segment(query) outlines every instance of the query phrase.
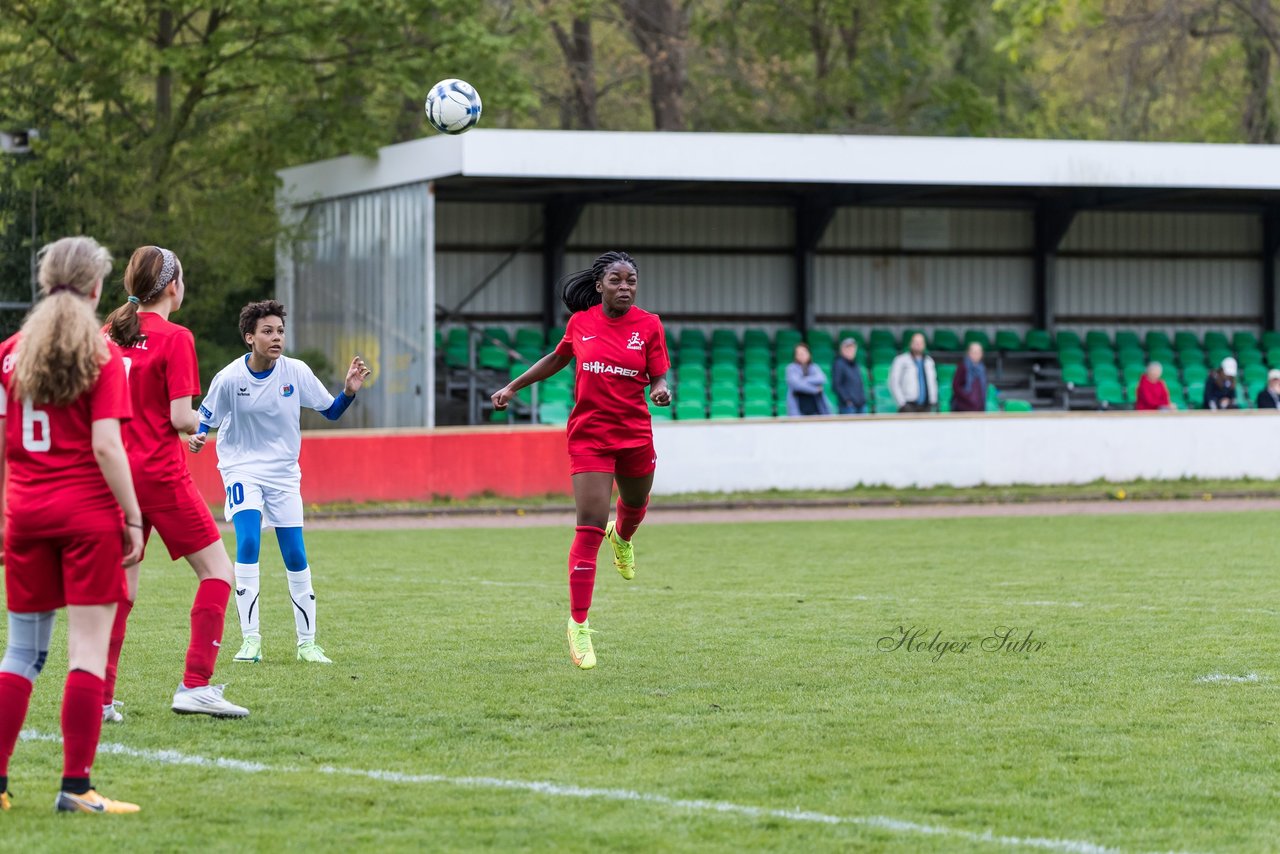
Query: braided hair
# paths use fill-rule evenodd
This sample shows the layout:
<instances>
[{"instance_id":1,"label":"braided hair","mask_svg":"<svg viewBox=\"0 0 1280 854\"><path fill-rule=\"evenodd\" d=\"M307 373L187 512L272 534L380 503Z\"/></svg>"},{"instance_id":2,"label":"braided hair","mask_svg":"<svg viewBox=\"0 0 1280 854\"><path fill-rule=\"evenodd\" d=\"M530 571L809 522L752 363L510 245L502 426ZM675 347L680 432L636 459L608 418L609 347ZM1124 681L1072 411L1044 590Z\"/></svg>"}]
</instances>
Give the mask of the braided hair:
<instances>
[{"instance_id":1,"label":"braided hair","mask_svg":"<svg viewBox=\"0 0 1280 854\"><path fill-rule=\"evenodd\" d=\"M585 310L602 303L602 294L595 289L596 283L602 280L610 265L621 262L629 265L638 272L636 261L625 251L608 251L597 257L593 262L591 268L571 274L564 279L562 298L565 305L571 313Z\"/></svg>"}]
</instances>

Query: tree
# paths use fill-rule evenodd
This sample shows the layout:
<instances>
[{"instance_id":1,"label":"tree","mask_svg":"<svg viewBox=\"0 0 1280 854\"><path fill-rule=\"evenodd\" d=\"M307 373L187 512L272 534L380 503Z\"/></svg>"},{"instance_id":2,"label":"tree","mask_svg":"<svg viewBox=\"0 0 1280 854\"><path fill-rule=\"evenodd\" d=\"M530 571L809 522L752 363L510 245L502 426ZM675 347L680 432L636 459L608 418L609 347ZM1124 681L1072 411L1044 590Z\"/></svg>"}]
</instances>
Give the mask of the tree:
<instances>
[{"instance_id":1,"label":"tree","mask_svg":"<svg viewBox=\"0 0 1280 854\"><path fill-rule=\"evenodd\" d=\"M618 0L618 5L628 25L631 36L647 60L650 80L650 100L655 130L682 130L686 128L683 99L686 82L686 53L688 48L690 0Z\"/></svg>"}]
</instances>

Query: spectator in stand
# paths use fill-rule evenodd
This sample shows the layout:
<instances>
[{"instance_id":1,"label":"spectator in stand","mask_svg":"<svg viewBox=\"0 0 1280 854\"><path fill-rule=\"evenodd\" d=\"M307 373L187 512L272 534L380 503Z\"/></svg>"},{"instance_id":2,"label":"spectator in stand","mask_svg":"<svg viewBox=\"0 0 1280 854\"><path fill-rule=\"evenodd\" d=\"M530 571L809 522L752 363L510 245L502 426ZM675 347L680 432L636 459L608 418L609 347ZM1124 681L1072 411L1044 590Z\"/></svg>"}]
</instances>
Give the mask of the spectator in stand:
<instances>
[{"instance_id":1,"label":"spectator in stand","mask_svg":"<svg viewBox=\"0 0 1280 854\"><path fill-rule=\"evenodd\" d=\"M930 412L937 403L937 382L935 361L925 352L925 342L923 334L917 333L910 340L909 351L898 355L894 360L890 369L889 388L901 413Z\"/></svg>"},{"instance_id":2,"label":"spectator in stand","mask_svg":"<svg viewBox=\"0 0 1280 854\"><path fill-rule=\"evenodd\" d=\"M1205 384L1203 405L1205 409L1232 409L1237 408L1237 392L1236 379L1238 368L1237 361L1232 357L1225 357L1219 368L1210 373Z\"/></svg>"},{"instance_id":3,"label":"spectator in stand","mask_svg":"<svg viewBox=\"0 0 1280 854\"><path fill-rule=\"evenodd\" d=\"M806 344L796 344L794 352L794 361L786 368L786 377L788 389L786 407L788 416L813 415L831 415L829 405L823 393L827 380L826 376L820 367L813 363L810 351Z\"/></svg>"},{"instance_id":4,"label":"spectator in stand","mask_svg":"<svg viewBox=\"0 0 1280 854\"><path fill-rule=\"evenodd\" d=\"M840 351L835 360L833 368L833 389L836 395L840 414L864 414L866 410L866 396L861 373L856 363L857 351L857 342L851 338L846 338L840 342Z\"/></svg>"},{"instance_id":5,"label":"spectator in stand","mask_svg":"<svg viewBox=\"0 0 1280 854\"><path fill-rule=\"evenodd\" d=\"M1257 409L1280 409L1280 369L1273 369L1268 372L1267 379L1267 384L1259 393L1257 399Z\"/></svg>"},{"instance_id":6,"label":"spectator in stand","mask_svg":"<svg viewBox=\"0 0 1280 854\"><path fill-rule=\"evenodd\" d=\"M1140 379L1137 387L1135 409L1144 411L1174 409L1167 386L1162 379L1162 364L1153 360L1148 366L1146 373Z\"/></svg>"},{"instance_id":7,"label":"spectator in stand","mask_svg":"<svg viewBox=\"0 0 1280 854\"><path fill-rule=\"evenodd\" d=\"M988 383L988 378L983 360L984 350L980 343L974 342L969 345L966 357L959 365L953 379L953 390L951 408L953 412L985 412Z\"/></svg>"}]
</instances>

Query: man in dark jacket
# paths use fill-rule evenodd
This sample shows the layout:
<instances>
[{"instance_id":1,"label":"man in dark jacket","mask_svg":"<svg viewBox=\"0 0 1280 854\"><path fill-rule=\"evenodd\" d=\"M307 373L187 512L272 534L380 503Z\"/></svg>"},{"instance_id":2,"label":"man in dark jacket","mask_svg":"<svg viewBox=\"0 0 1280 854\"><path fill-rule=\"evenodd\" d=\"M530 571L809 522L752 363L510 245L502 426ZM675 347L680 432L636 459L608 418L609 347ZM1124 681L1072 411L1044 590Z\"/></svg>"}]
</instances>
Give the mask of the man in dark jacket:
<instances>
[{"instance_id":1,"label":"man in dark jacket","mask_svg":"<svg viewBox=\"0 0 1280 854\"><path fill-rule=\"evenodd\" d=\"M953 379L953 391L951 408L953 412L983 412L986 407L988 379L983 359L984 355L983 346L975 341L969 345L966 357L959 365Z\"/></svg>"},{"instance_id":2,"label":"man in dark jacket","mask_svg":"<svg viewBox=\"0 0 1280 854\"><path fill-rule=\"evenodd\" d=\"M1236 380L1238 369L1237 360L1232 357L1225 357L1219 368L1210 373L1205 384L1203 405L1205 409L1232 409L1237 408L1237 395Z\"/></svg>"},{"instance_id":3,"label":"man in dark jacket","mask_svg":"<svg viewBox=\"0 0 1280 854\"><path fill-rule=\"evenodd\" d=\"M861 373L856 363L857 343L853 338L845 338L840 345L840 351L833 366L833 390L836 396L840 414L862 414L866 412L866 397Z\"/></svg>"}]
</instances>

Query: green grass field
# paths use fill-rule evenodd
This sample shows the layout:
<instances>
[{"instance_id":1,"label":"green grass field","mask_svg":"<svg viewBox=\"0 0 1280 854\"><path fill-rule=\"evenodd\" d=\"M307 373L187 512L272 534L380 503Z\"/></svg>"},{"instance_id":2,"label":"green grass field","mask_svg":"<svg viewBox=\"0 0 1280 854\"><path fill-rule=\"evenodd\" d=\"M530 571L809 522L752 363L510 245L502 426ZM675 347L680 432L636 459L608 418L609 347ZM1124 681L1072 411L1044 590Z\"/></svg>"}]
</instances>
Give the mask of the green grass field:
<instances>
[{"instance_id":1,"label":"green grass field","mask_svg":"<svg viewBox=\"0 0 1280 854\"><path fill-rule=\"evenodd\" d=\"M239 637L231 614L219 681L229 681L228 697L253 709L246 722L177 717L167 707L180 670L193 580L185 564L171 565L153 547L120 673L127 722L105 728L94 781L108 795L142 803L142 815L98 818L52 815L61 749L52 740L22 740L10 770L17 805L0 819L0 848L11 850L701 850L1050 851L1268 850L1280 839L1277 773L1280 573L1267 513L651 527L638 536L639 575L625 584L603 554L592 617L600 663L591 673L574 670L565 651L565 530L310 533L308 540L319 599L320 641L337 663L328 669L292 661L293 623L279 556L265 556L262 601L266 660L258 666L229 663ZM60 624L50 664L36 689L28 730L55 735L66 647ZM973 645L964 653L879 649L903 626ZM1044 643L1037 652L991 652L978 646L1001 625ZM192 756L261 764L196 764ZM1254 681L1197 681L1215 673Z\"/></svg>"}]
</instances>

